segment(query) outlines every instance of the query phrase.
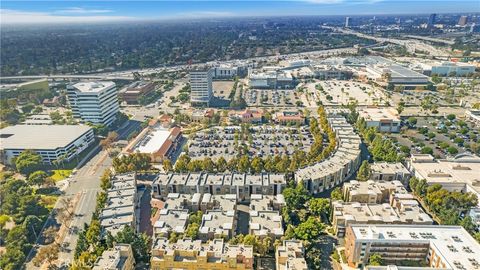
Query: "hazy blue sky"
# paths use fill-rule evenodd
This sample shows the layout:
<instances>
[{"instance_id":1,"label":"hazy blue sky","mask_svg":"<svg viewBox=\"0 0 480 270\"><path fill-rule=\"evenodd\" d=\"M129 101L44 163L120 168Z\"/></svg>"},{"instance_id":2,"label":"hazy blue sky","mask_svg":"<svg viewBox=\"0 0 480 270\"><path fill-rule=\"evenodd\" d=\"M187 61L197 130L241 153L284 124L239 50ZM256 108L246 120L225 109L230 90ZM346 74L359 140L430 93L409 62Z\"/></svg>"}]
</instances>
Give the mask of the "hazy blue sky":
<instances>
[{"instance_id":1,"label":"hazy blue sky","mask_svg":"<svg viewBox=\"0 0 480 270\"><path fill-rule=\"evenodd\" d=\"M286 1L255 1L251 0L241 1L111 1L71 1L60 0L56 1L0 1L1 23L18 23L95 22L125 20L154 19L210 18L221 17L298 15L351 15L374 14L403 14L465 12L480 12L480 0L455 1L439 0L426 0L421 1L409 0L405 1L389 0L308 0Z\"/></svg>"}]
</instances>

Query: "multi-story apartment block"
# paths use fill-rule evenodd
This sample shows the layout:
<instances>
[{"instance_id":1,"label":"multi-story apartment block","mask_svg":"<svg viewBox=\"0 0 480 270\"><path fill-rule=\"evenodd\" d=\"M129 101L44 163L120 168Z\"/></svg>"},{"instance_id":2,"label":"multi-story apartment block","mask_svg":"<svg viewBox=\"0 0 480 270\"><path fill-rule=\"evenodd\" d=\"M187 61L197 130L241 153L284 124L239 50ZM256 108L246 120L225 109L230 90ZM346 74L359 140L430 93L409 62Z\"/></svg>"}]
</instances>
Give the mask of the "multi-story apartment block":
<instances>
[{"instance_id":1,"label":"multi-story apartment block","mask_svg":"<svg viewBox=\"0 0 480 270\"><path fill-rule=\"evenodd\" d=\"M196 211L200 210L200 204L202 196L200 193L188 194L173 193L169 193L166 198L165 201L164 205L164 209L179 210L186 209L190 211L196 212Z\"/></svg>"},{"instance_id":2,"label":"multi-story apartment block","mask_svg":"<svg viewBox=\"0 0 480 270\"><path fill-rule=\"evenodd\" d=\"M97 81L99 82L82 82L67 86L67 92L68 102L72 110L74 117L79 119L83 122L89 122L95 124L102 124L108 126L113 123L119 110L118 91L114 82L108 81L103 82Z\"/></svg>"},{"instance_id":3,"label":"multi-story apartment block","mask_svg":"<svg viewBox=\"0 0 480 270\"><path fill-rule=\"evenodd\" d=\"M115 244L113 248L109 250L104 251L100 257L98 257L93 266L93 270L133 270L135 263L131 246L128 244Z\"/></svg>"},{"instance_id":4,"label":"multi-story apartment block","mask_svg":"<svg viewBox=\"0 0 480 270\"><path fill-rule=\"evenodd\" d=\"M189 212L187 209L177 210L165 209L161 209L159 215L160 213L159 219L154 223L153 228L155 237L167 237L173 232L180 234L184 233L186 229L188 224Z\"/></svg>"},{"instance_id":5,"label":"multi-story apartment block","mask_svg":"<svg viewBox=\"0 0 480 270\"><path fill-rule=\"evenodd\" d=\"M207 210L216 209L220 209L224 211L236 211L237 200L236 195L237 194L214 195L208 194L210 193L205 193L202 198L201 202L200 207L203 212L206 212Z\"/></svg>"},{"instance_id":6,"label":"multi-story apartment block","mask_svg":"<svg viewBox=\"0 0 480 270\"><path fill-rule=\"evenodd\" d=\"M171 173L167 174L159 174L152 184L153 194L154 198L164 199L170 193L182 193L191 194L198 193L203 194L207 193L214 194L236 194L238 201L249 201L252 194L256 194L275 195L280 194L286 186L286 180L285 175L279 174L268 174L252 175L240 173L226 174L216 174L196 173L180 174Z\"/></svg>"},{"instance_id":7,"label":"multi-story apartment block","mask_svg":"<svg viewBox=\"0 0 480 270\"><path fill-rule=\"evenodd\" d=\"M225 242L221 239L215 239L206 244L202 244L201 240L181 239L175 243L171 243L165 238L156 238L152 248L152 254L150 264L152 270L177 269L193 270L204 269L233 270L244 270L253 269L254 260L253 253L253 247L246 245L231 245Z\"/></svg>"},{"instance_id":8,"label":"multi-story apartment block","mask_svg":"<svg viewBox=\"0 0 480 270\"><path fill-rule=\"evenodd\" d=\"M227 240L231 238L235 235L237 220L235 210L226 211L220 209L216 210L208 210L202 217L202 222L199 229L199 238L204 241L211 240L217 238L223 238Z\"/></svg>"},{"instance_id":9,"label":"multi-story apartment block","mask_svg":"<svg viewBox=\"0 0 480 270\"><path fill-rule=\"evenodd\" d=\"M376 181L372 180L364 181L350 180L352 181L344 183L343 188L343 197L346 202L373 203L377 203L388 202L391 194L396 193L408 193L403 184L399 181Z\"/></svg>"},{"instance_id":10,"label":"multi-story apartment block","mask_svg":"<svg viewBox=\"0 0 480 270\"><path fill-rule=\"evenodd\" d=\"M370 178L374 180L380 180L391 181L396 180L401 181L404 185L408 184L409 178L410 180L411 175L407 168L401 163L374 162L376 163L370 164L371 177Z\"/></svg>"},{"instance_id":11,"label":"multi-story apartment block","mask_svg":"<svg viewBox=\"0 0 480 270\"><path fill-rule=\"evenodd\" d=\"M333 210L332 219L332 223L335 232L339 237L343 237L348 226L355 224L423 224L428 225L433 224L433 220L423 211L416 201L412 200L405 201L399 200L401 201L393 201L391 205L387 203L381 204L372 204L353 202L347 202L335 201L332 205Z\"/></svg>"},{"instance_id":12,"label":"multi-story apartment block","mask_svg":"<svg viewBox=\"0 0 480 270\"><path fill-rule=\"evenodd\" d=\"M276 270L308 270L308 266L304 257L305 255L305 250L302 241L296 240L284 240L282 245L277 247L275 254L276 264Z\"/></svg>"},{"instance_id":13,"label":"multi-story apartment block","mask_svg":"<svg viewBox=\"0 0 480 270\"><path fill-rule=\"evenodd\" d=\"M212 92L212 87L213 69L209 68L203 70L194 70L190 71L190 83L191 89L190 100L193 105L198 105L209 106L213 95Z\"/></svg>"},{"instance_id":14,"label":"multi-story apartment block","mask_svg":"<svg viewBox=\"0 0 480 270\"><path fill-rule=\"evenodd\" d=\"M111 186L107 191L107 202L99 217L102 228L110 233L114 236L126 226L132 226L137 232L139 227L138 212L139 200L137 196L136 183L136 178L135 173L127 173L125 174L120 174L113 177L110 182Z\"/></svg>"},{"instance_id":15,"label":"multi-story apartment block","mask_svg":"<svg viewBox=\"0 0 480 270\"><path fill-rule=\"evenodd\" d=\"M284 232L282 224L282 217L278 211L268 210L257 211L251 210L250 214L249 233L255 235L259 237L265 237L269 236L273 239L278 239L284 235Z\"/></svg>"},{"instance_id":16,"label":"multi-story apartment block","mask_svg":"<svg viewBox=\"0 0 480 270\"><path fill-rule=\"evenodd\" d=\"M409 261L414 262L424 262L428 263L429 267L417 267L413 269L428 269L437 268L449 270L461 269L465 270L476 269L480 269L480 245L466 230L459 226L427 225L364 225L356 224L348 227L345 239L345 255L349 266L361 268L367 265L370 255L375 254L379 254L386 265L394 265L404 263ZM371 269L388 269L386 268L368 268Z\"/></svg>"},{"instance_id":17,"label":"multi-story apartment block","mask_svg":"<svg viewBox=\"0 0 480 270\"><path fill-rule=\"evenodd\" d=\"M250 204L250 210L255 211L259 211L272 210L281 211L281 210L285 205L285 200L283 195L279 194L274 196L272 195L253 194L251 195Z\"/></svg>"},{"instance_id":18,"label":"multi-story apartment block","mask_svg":"<svg viewBox=\"0 0 480 270\"><path fill-rule=\"evenodd\" d=\"M326 159L317 163L301 168L295 172L295 180L297 183L302 182L307 190L312 194L316 194L333 187L343 182L349 177L355 173L359 166L361 161L360 152L360 147L361 139L355 132L352 126L348 123L344 117L331 114L328 118L329 124L336 133L337 145L336 151L332 155Z\"/></svg>"}]
</instances>

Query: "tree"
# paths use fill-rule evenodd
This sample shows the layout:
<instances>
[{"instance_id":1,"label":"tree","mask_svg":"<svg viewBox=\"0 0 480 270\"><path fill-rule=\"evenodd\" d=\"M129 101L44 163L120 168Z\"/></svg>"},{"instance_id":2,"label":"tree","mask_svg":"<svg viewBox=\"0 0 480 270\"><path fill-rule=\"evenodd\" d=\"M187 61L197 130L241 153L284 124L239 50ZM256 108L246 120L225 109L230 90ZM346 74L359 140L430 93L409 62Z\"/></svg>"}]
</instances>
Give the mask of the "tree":
<instances>
[{"instance_id":1,"label":"tree","mask_svg":"<svg viewBox=\"0 0 480 270\"><path fill-rule=\"evenodd\" d=\"M29 175L33 172L36 171L41 168L42 164L42 159L40 155L30 150L26 150L21 153L14 161L17 171L28 176Z\"/></svg>"},{"instance_id":2,"label":"tree","mask_svg":"<svg viewBox=\"0 0 480 270\"><path fill-rule=\"evenodd\" d=\"M314 215L325 217L328 216L328 213L330 209L330 200L325 198L313 198L308 201L308 208L310 212Z\"/></svg>"},{"instance_id":3,"label":"tree","mask_svg":"<svg viewBox=\"0 0 480 270\"><path fill-rule=\"evenodd\" d=\"M55 238L57 234L57 229L53 226L51 226L42 231L42 235L44 238L46 243L49 244L55 241Z\"/></svg>"},{"instance_id":4,"label":"tree","mask_svg":"<svg viewBox=\"0 0 480 270\"><path fill-rule=\"evenodd\" d=\"M417 123L417 118L413 117L409 117L408 120L408 121L411 126L415 126Z\"/></svg>"},{"instance_id":5,"label":"tree","mask_svg":"<svg viewBox=\"0 0 480 270\"><path fill-rule=\"evenodd\" d=\"M190 223L187 228L184 236L192 239L195 240L198 238L199 228L199 224L197 223Z\"/></svg>"},{"instance_id":6,"label":"tree","mask_svg":"<svg viewBox=\"0 0 480 270\"><path fill-rule=\"evenodd\" d=\"M306 221L299 224L294 230L295 234L298 239L311 241L318 238L321 234L325 228L325 225L317 220L317 219L311 216L306 220Z\"/></svg>"},{"instance_id":7,"label":"tree","mask_svg":"<svg viewBox=\"0 0 480 270\"><path fill-rule=\"evenodd\" d=\"M7 247L6 252L0 256L0 269L10 270L21 269L26 258L26 257L24 253L20 248L21 247L14 246L10 247Z\"/></svg>"},{"instance_id":8,"label":"tree","mask_svg":"<svg viewBox=\"0 0 480 270\"><path fill-rule=\"evenodd\" d=\"M44 184L46 179L47 179L48 175L46 172L42 171L39 170L32 173L28 176L28 183L31 185L36 185L40 186Z\"/></svg>"},{"instance_id":9,"label":"tree","mask_svg":"<svg viewBox=\"0 0 480 270\"><path fill-rule=\"evenodd\" d=\"M379 266L383 265L383 260L380 254L376 253L374 253L370 255L369 260L369 265L375 266Z\"/></svg>"},{"instance_id":10,"label":"tree","mask_svg":"<svg viewBox=\"0 0 480 270\"><path fill-rule=\"evenodd\" d=\"M333 189L330 195L331 201L343 200L343 197L341 189L338 187L337 187Z\"/></svg>"},{"instance_id":11,"label":"tree","mask_svg":"<svg viewBox=\"0 0 480 270\"><path fill-rule=\"evenodd\" d=\"M148 258L148 245L149 241L147 236L144 234L136 234L134 230L129 226L124 226L123 230L117 233L115 239L117 243L131 244L135 259L137 262L141 261L145 262Z\"/></svg>"},{"instance_id":12,"label":"tree","mask_svg":"<svg viewBox=\"0 0 480 270\"><path fill-rule=\"evenodd\" d=\"M456 118L455 114L448 114L446 118L450 121L452 121Z\"/></svg>"},{"instance_id":13,"label":"tree","mask_svg":"<svg viewBox=\"0 0 480 270\"><path fill-rule=\"evenodd\" d=\"M58 245L57 243L53 243L47 246L41 247L33 260L33 264L38 267L45 262L47 263L49 267L51 266L54 261L58 259L58 255L60 250Z\"/></svg>"},{"instance_id":14,"label":"tree","mask_svg":"<svg viewBox=\"0 0 480 270\"><path fill-rule=\"evenodd\" d=\"M449 146L447 149L447 152L452 155L458 154L458 149L453 146Z\"/></svg>"},{"instance_id":15,"label":"tree","mask_svg":"<svg viewBox=\"0 0 480 270\"><path fill-rule=\"evenodd\" d=\"M170 159L164 159L162 163L163 163L163 169L167 172L171 172L173 169L172 163Z\"/></svg>"},{"instance_id":16,"label":"tree","mask_svg":"<svg viewBox=\"0 0 480 270\"><path fill-rule=\"evenodd\" d=\"M227 168L227 163L224 157L222 156L217 160L216 165L216 167L218 172L225 172Z\"/></svg>"},{"instance_id":17,"label":"tree","mask_svg":"<svg viewBox=\"0 0 480 270\"><path fill-rule=\"evenodd\" d=\"M252 171L255 173L261 173L263 170L263 162L261 158L257 156L253 158L251 163Z\"/></svg>"},{"instance_id":18,"label":"tree","mask_svg":"<svg viewBox=\"0 0 480 270\"><path fill-rule=\"evenodd\" d=\"M100 223L98 220L93 220L88 228L88 229L86 232L86 239L89 244L93 246L96 246L98 243L100 239L100 234L101 230Z\"/></svg>"},{"instance_id":19,"label":"tree","mask_svg":"<svg viewBox=\"0 0 480 270\"><path fill-rule=\"evenodd\" d=\"M366 180L370 179L371 173L370 166L367 160L364 160L359 168L359 169L357 173L357 179L362 181L366 181Z\"/></svg>"},{"instance_id":20,"label":"tree","mask_svg":"<svg viewBox=\"0 0 480 270\"><path fill-rule=\"evenodd\" d=\"M421 154L428 154L432 155L433 153L433 149L430 147L426 146L421 149Z\"/></svg>"}]
</instances>

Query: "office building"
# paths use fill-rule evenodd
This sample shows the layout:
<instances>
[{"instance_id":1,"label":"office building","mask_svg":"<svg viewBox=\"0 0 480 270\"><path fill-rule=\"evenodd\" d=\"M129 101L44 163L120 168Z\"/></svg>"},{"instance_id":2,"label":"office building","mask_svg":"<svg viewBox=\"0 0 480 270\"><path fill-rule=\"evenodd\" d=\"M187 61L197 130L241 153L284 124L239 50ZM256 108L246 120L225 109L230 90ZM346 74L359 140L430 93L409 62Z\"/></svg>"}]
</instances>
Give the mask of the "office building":
<instances>
[{"instance_id":1,"label":"office building","mask_svg":"<svg viewBox=\"0 0 480 270\"><path fill-rule=\"evenodd\" d=\"M109 250L104 251L100 257L98 257L93 266L93 270L134 270L135 261L133 256L132 247L128 244L115 244L113 248Z\"/></svg>"},{"instance_id":2,"label":"office building","mask_svg":"<svg viewBox=\"0 0 480 270\"><path fill-rule=\"evenodd\" d=\"M139 221L137 217L139 217L139 199L137 195L136 184L136 177L135 173L127 173L121 174L115 176L110 179L111 187L107 189L107 201L105 206L99 216L101 226L104 230L109 232L114 236L126 226L132 227L136 231L138 231L139 225Z\"/></svg>"},{"instance_id":3,"label":"office building","mask_svg":"<svg viewBox=\"0 0 480 270\"><path fill-rule=\"evenodd\" d=\"M373 162L375 163L370 164L370 170L371 174L370 178L373 180L381 180L390 181L397 180L401 182L405 185L407 185L411 175L407 168L401 163Z\"/></svg>"},{"instance_id":4,"label":"office building","mask_svg":"<svg viewBox=\"0 0 480 270\"><path fill-rule=\"evenodd\" d=\"M408 200L404 200L402 197L392 200L391 204L385 203L381 204L373 203L368 203L348 202L336 201L332 203L333 214L332 217L332 224L335 234L340 237L343 237L348 226L355 224L423 224L428 225L433 224L433 220L426 214L412 197Z\"/></svg>"},{"instance_id":5,"label":"office building","mask_svg":"<svg viewBox=\"0 0 480 270\"><path fill-rule=\"evenodd\" d=\"M305 255L305 250L302 241L296 240L284 240L281 246L278 246L275 253L276 270L308 270L308 266L304 257Z\"/></svg>"},{"instance_id":6,"label":"office building","mask_svg":"<svg viewBox=\"0 0 480 270\"><path fill-rule=\"evenodd\" d=\"M283 111L276 113L274 116L274 121L279 124L286 125L303 125L305 122L305 117L304 117L302 112L300 111Z\"/></svg>"},{"instance_id":7,"label":"office building","mask_svg":"<svg viewBox=\"0 0 480 270\"><path fill-rule=\"evenodd\" d=\"M462 16L459 18L458 25L460 26L464 26L466 25L468 21L468 17L466 16Z\"/></svg>"},{"instance_id":8,"label":"office building","mask_svg":"<svg viewBox=\"0 0 480 270\"><path fill-rule=\"evenodd\" d=\"M459 226L427 225L376 225L356 224L347 228L345 240L345 253L348 265L352 267L362 268L367 265L369 257L373 254L380 254L385 265L392 265L403 264L407 262L427 263L429 267L416 267L412 269L426 269L438 268L448 270L455 270L460 269L467 270L480 269L480 245L466 230ZM371 269L389 269L387 268L368 268Z\"/></svg>"},{"instance_id":9,"label":"office building","mask_svg":"<svg viewBox=\"0 0 480 270\"><path fill-rule=\"evenodd\" d=\"M397 112L394 108L374 107L368 107L366 108L358 109L359 117L364 118L367 128L374 127L380 132L396 133L400 132L401 122L400 118Z\"/></svg>"},{"instance_id":10,"label":"office building","mask_svg":"<svg viewBox=\"0 0 480 270\"><path fill-rule=\"evenodd\" d=\"M98 81L94 82L82 82L67 86L67 92L68 102L72 110L74 117L79 119L83 122L89 122L95 124L100 124L108 126L112 124L116 119L116 115L119 111L118 91L114 82L108 81Z\"/></svg>"},{"instance_id":11,"label":"office building","mask_svg":"<svg viewBox=\"0 0 480 270\"><path fill-rule=\"evenodd\" d=\"M334 113L330 113L327 117L329 124L336 134L337 144L336 150L331 156L326 159L311 165L298 169L295 173L295 180L297 183L302 182L307 190L312 194L316 194L333 187L343 182L356 172L360 165L360 147L361 139L355 132L352 126L347 122L345 118Z\"/></svg>"},{"instance_id":12,"label":"office building","mask_svg":"<svg viewBox=\"0 0 480 270\"><path fill-rule=\"evenodd\" d=\"M191 89L190 98L191 104L194 105L209 106L210 103L213 96L212 83L213 73L213 69L209 68L201 70L194 70L190 71L190 85Z\"/></svg>"},{"instance_id":13,"label":"office building","mask_svg":"<svg viewBox=\"0 0 480 270\"><path fill-rule=\"evenodd\" d=\"M142 81L138 81L132 83L124 88L120 90L119 94L120 100L127 103L128 104L138 104L142 98L143 98L151 94L155 91L155 84L151 82Z\"/></svg>"},{"instance_id":14,"label":"office building","mask_svg":"<svg viewBox=\"0 0 480 270\"><path fill-rule=\"evenodd\" d=\"M427 26L428 28L432 28L436 22L436 14L431 14L428 19Z\"/></svg>"},{"instance_id":15,"label":"office building","mask_svg":"<svg viewBox=\"0 0 480 270\"><path fill-rule=\"evenodd\" d=\"M249 76L248 74L249 84L250 88L255 89L294 89L297 83L294 79L290 71L284 70L278 67L264 67L264 69L255 71L249 70Z\"/></svg>"},{"instance_id":16,"label":"office building","mask_svg":"<svg viewBox=\"0 0 480 270\"><path fill-rule=\"evenodd\" d=\"M150 269L154 270L175 269L193 270L202 269L235 270L244 270L253 269L254 260L253 253L253 247L246 245L231 245L223 241L223 239L216 239L204 244L201 240L181 239L175 243L171 243L165 238L157 238L154 242L151 253Z\"/></svg>"},{"instance_id":17,"label":"office building","mask_svg":"<svg viewBox=\"0 0 480 270\"><path fill-rule=\"evenodd\" d=\"M41 156L44 164L51 165L57 162L69 162L78 156L94 142L94 133L91 127L84 125L16 125L6 127L0 130L0 136L1 140L0 149L0 158L3 163L13 165L13 158L17 157L23 152L27 150L32 150Z\"/></svg>"},{"instance_id":18,"label":"office building","mask_svg":"<svg viewBox=\"0 0 480 270\"><path fill-rule=\"evenodd\" d=\"M381 203L389 201L390 197L393 193L401 193L405 194L408 193L403 184L399 181L377 181L373 180L363 181L352 180L349 182L344 183L342 192L344 200L347 202L372 203Z\"/></svg>"},{"instance_id":19,"label":"office building","mask_svg":"<svg viewBox=\"0 0 480 270\"><path fill-rule=\"evenodd\" d=\"M346 17L345 20L345 28L349 28L351 24L351 18L350 17Z\"/></svg>"}]
</instances>

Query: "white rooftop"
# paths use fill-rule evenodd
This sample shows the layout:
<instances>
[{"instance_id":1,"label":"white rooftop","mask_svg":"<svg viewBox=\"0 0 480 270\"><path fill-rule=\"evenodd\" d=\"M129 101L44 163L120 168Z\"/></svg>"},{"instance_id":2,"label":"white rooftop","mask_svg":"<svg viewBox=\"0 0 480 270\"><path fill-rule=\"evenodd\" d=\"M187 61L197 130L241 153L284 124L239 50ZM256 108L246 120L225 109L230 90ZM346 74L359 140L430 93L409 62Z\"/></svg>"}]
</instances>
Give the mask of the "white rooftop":
<instances>
[{"instance_id":1,"label":"white rooftop","mask_svg":"<svg viewBox=\"0 0 480 270\"><path fill-rule=\"evenodd\" d=\"M82 82L74 84L73 87L80 91L81 92L100 92L115 85L115 83L111 81L92 81L88 82Z\"/></svg>"}]
</instances>

